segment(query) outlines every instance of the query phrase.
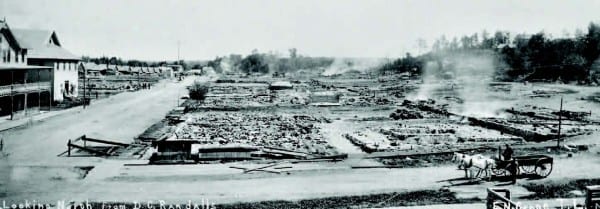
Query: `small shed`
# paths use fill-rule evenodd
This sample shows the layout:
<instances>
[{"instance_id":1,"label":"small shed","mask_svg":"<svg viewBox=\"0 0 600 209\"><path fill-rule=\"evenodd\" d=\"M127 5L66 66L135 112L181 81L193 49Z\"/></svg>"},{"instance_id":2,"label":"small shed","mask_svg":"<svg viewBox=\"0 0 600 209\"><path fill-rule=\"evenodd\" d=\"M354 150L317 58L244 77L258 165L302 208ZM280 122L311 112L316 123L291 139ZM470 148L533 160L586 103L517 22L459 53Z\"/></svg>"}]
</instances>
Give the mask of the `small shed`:
<instances>
[{"instance_id":1,"label":"small shed","mask_svg":"<svg viewBox=\"0 0 600 209\"><path fill-rule=\"evenodd\" d=\"M259 148L253 146L236 144L226 145L206 145L196 144L192 146L191 154L197 156L199 160L244 160L253 158L253 153L259 151Z\"/></svg>"},{"instance_id":2,"label":"small shed","mask_svg":"<svg viewBox=\"0 0 600 209\"><path fill-rule=\"evenodd\" d=\"M274 82L269 85L269 89L272 90L279 90L292 89L293 87L293 86L290 82L286 81L277 81L275 82Z\"/></svg>"},{"instance_id":3,"label":"small shed","mask_svg":"<svg viewBox=\"0 0 600 209\"><path fill-rule=\"evenodd\" d=\"M153 141L152 144L153 147L156 147L158 152L190 152L192 145L193 144L197 144L200 142L193 140L163 140L159 141Z\"/></svg>"},{"instance_id":4,"label":"small shed","mask_svg":"<svg viewBox=\"0 0 600 209\"><path fill-rule=\"evenodd\" d=\"M341 95L339 92L331 91L323 91L321 92L314 92L310 94L310 99L311 103L339 103Z\"/></svg>"}]
</instances>

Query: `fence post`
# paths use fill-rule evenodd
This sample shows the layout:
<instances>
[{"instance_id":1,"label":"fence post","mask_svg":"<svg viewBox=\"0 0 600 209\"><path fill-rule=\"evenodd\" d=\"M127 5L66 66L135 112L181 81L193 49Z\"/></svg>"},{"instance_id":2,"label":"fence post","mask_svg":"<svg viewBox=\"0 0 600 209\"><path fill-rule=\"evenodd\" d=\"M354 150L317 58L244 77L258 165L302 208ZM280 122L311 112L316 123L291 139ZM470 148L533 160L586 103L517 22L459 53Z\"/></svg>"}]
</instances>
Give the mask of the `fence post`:
<instances>
[{"instance_id":1,"label":"fence post","mask_svg":"<svg viewBox=\"0 0 600 209\"><path fill-rule=\"evenodd\" d=\"M69 138L68 143L68 155L70 158L71 154L71 141Z\"/></svg>"},{"instance_id":2,"label":"fence post","mask_svg":"<svg viewBox=\"0 0 600 209\"><path fill-rule=\"evenodd\" d=\"M506 189L495 189L489 188L487 189L486 208L489 209L495 209L494 205L495 207L496 200L500 200L504 205L500 208L515 208L515 204L510 200L511 196L510 194L510 190ZM500 192L504 192L504 196L503 196L499 194Z\"/></svg>"},{"instance_id":3,"label":"fence post","mask_svg":"<svg viewBox=\"0 0 600 209\"><path fill-rule=\"evenodd\" d=\"M586 186L586 194L585 203L586 209L594 209L599 208L600 204L600 199L599 201L600 195L600 185L595 185L591 186Z\"/></svg>"}]
</instances>

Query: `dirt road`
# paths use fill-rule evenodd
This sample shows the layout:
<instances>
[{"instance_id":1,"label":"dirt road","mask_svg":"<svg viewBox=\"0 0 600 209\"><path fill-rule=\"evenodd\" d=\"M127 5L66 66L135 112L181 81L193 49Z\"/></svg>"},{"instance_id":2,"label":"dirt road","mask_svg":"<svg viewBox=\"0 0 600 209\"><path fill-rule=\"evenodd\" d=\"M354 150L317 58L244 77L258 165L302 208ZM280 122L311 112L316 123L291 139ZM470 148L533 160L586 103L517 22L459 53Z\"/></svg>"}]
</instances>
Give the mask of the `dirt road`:
<instances>
[{"instance_id":1,"label":"dirt road","mask_svg":"<svg viewBox=\"0 0 600 209\"><path fill-rule=\"evenodd\" d=\"M286 174L251 173L244 174L238 169L229 168L229 166L258 166L245 164L180 165L148 166L122 166L132 161L112 160L103 160L89 174L85 179L79 179L72 174L67 176L58 169L38 168L40 172L47 172L44 178L30 179L14 179L20 189L10 192L5 199L18 200L34 198L41 201L54 201L63 199L80 201L88 199L98 201L153 201L164 200L171 203L181 203L189 200L198 201L205 199L218 203L245 202L268 200L293 200L331 196L360 195L375 193L397 192L430 189L437 189L447 186L463 198L476 197L485 198L485 189L489 187L505 187L511 189L514 197L529 194L525 189L517 185L504 185L500 182L486 182L474 185L452 186L453 183L458 183L462 181L447 181L462 177L463 173L452 166L399 169L349 169L346 163L294 164L296 170ZM597 160L582 156L577 156L573 158L557 159L554 173L546 180L519 180L520 183L571 178L590 178L597 175L596 171L590 170L589 166L599 167Z\"/></svg>"},{"instance_id":2,"label":"dirt road","mask_svg":"<svg viewBox=\"0 0 600 209\"><path fill-rule=\"evenodd\" d=\"M89 136L129 143L149 126L163 118L166 113L177 105L177 99L183 94L187 93L185 88L194 78L189 78L182 82L163 81L155 85L152 89L133 92L125 92L106 99L95 101L84 110L81 106L77 111L70 110L62 114L41 121L27 127L9 130L2 133L4 140L4 157L0 158L0 196L4 193L8 196L18 193L27 187L35 189L31 195L49 193L40 188L45 188L49 182L55 181L53 190L62 190L57 182L75 177L79 171L73 166L96 166L102 164L105 160L98 158L75 158L57 157L58 153L65 152L68 139L72 139L85 134Z\"/></svg>"}]
</instances>

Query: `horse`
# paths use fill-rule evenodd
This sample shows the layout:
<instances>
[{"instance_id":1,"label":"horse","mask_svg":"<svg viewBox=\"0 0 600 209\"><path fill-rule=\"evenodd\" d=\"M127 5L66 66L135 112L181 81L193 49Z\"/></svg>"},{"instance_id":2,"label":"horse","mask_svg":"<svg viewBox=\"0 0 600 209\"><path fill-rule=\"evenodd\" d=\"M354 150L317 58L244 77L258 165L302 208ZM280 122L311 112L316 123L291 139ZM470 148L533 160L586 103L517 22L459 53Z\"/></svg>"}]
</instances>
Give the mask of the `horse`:
<instances>
[{"instance_id":1,"label":"horse","mask_svg":"<svg viewBox=\"0 0 600 209\"><path fill-rule=\"evenodd\" d=\"M495 165L495 161L492 159L484 156L480 154L473 155L469 155L455 152L451 161L455 162L459 161L458 169L465 169L465 178L469 178L469 171L471 174L471 178L479 177L479 176L483 170L488 178L488 180L491 179L491 170ZM473 177L473 170L478 170L477 174Z\"/></svg>"}]
</instances>

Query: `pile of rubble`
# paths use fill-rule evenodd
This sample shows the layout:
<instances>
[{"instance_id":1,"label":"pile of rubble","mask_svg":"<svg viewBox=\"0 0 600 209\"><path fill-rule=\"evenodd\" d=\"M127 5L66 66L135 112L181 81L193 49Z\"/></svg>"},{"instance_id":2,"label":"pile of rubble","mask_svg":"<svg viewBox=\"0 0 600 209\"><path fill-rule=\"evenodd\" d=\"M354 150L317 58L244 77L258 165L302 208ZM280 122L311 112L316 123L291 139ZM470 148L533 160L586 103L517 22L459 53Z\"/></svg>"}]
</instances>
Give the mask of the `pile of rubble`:
<instances>
[{"instance_id":1,"label":"pile of rubble","mask_svg":"<svg viewBox=\"0 0 600 209\"><path fill-rule=\"evenodd\" d=\"M385 105L390 105L394 103L386 97L376 96L366 96L362 95L360 96L346 96L343 103L346 105L355 106L367 107L365 106Z\"/></svg>"},{"instance_id":2,"label":"pile of rubble","mask_svg":"<svg viewBox=\"0 0 600 209\"><path fill-rule=\"evenodd\" d=\"M405 108L399 108L390 114L390 118L397 120L416 119L420 119L424 118L422 114L420 112L413 110Z\"/></svg>"},{"instance_id":3,"label":"pile of rubble","mask_svg":"<svg viewBox=\"0 0 600 209\"><path fill-rule=\"evenodd\" d=\"M326 119L305 115L281 115L269 114L258 112L203 112L190 115L188 121L179 125L178 129L175 133L177 139L186 139L195 140L202 144L213 145L243 144L261 147L284 149L312 154L330 155L337 154L336 150L324 139L319 128L315 123L320 123Z\"/></svg>"},{"instance_id":4,"label":"pile of rubble","mask_svg":"<svg viewBox=\"0 0 600 209\"><path fill-rule=\"evenodd\" d=\"M526 105L516 108L512 108L505 111L512 114L519 116L524 116L544 120L558 120L561 115L563 120L569 120L587 122L588 118L591 114L590 112L572 111L564 110L560 111L548 108L535 106L531 105Z\"/></svg>"}]
</instances>

